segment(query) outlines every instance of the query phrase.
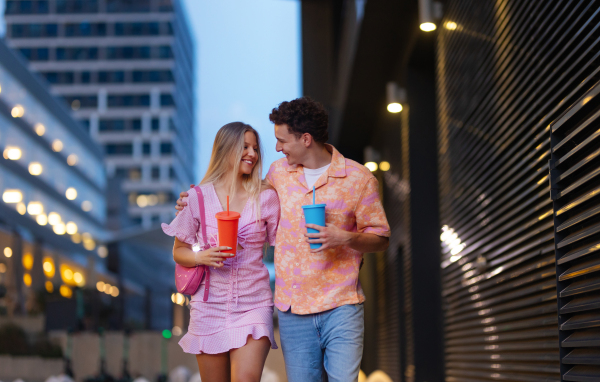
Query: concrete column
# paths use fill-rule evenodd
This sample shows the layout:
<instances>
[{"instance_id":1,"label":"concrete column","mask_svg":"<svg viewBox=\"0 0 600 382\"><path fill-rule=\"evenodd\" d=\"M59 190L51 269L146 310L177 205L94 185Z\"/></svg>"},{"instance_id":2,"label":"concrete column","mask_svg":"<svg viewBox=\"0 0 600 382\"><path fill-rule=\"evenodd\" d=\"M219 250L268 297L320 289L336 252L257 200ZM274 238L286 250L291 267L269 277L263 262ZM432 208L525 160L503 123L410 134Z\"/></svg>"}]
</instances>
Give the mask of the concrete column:
<instances>
[{"instance_id":1,"label":"concrete column","mask_svg":"<svg viewBox=\"0 0 600 382\"><path fill-rule=\"evenodd\" d=\"M159 138L155 137L154 136L151 140L151 157L154 158L159 158L161 154L160 153L160 142Z\"/></svg>"},{"instance_id":2,"label":"concrete column","mask_svg":"<svg viewBox=\"0 0 600 382\"><path fill-rule=\"evenodd\" d=\"M142 182L148 183L151 182L151 164L149 163L144 163L142 166Z\"/></svg>"},{"instance_id":3,"label":"concrete column","mask_svg":"<svg viewBox=\"0 0 600 382\"><path fill-rule=\"evenodd\" d=\"M152 111L156 111L160 110L160 89L158 88L152 88L150 94L150 108Z\"/></svg>"},{"instance_id":4,"label":"concrete column","mask_svg":"<svg viewBox=\"0 0 600 382\"><path fill-rule=\"evenodd\" d=\"M160 165L160 181L163 182L168 182L169 180L170 164L168 163L164 163Z\"/></svg>"},{"instance_id":5,"label":"concrete column","mask_svg":"<svg viewBox=\"0 0 600 382\"><path fill-rule=\"evenodd\" d=\"M142 124L142 135L145 136L149 136L151 133L151 121L152 117L150 113L144 113L141 118Z\"/></svg>"},{"instance_id":6,"label":"concrete column","mask_svg":"<svg viewBox=\"0 0 600 382\"><path fill-rule=\"evenodd\" d=\"M97 139L99 135L99 117L97 113L92 113L90 117L89 125L90 131L90 135L95 139Z\"/></svg>"},{"instance_id":7,"label":"concrete column","mask_svg":"<svg viewBox=\"0 0 600 382\"><path fill-rule=\"evenodd\" d=\"M162 113L160 116L160 126L159 130L161 134L168 133L169 131L169 120L170 114L168 113Z\"/></svg>"},{"instance_id":8,"label":"concrete column","mask_svg":"<svg viewBox=\"0 0 600 382\"><path fill-rule=\"evenodd\" d=\"M98 95L98 112L102 114L106 111L107 107L107 90L103 88L99 90Z\"/></svg>"},{"instance_id":9,"label":"concrete column","mask_svg":"<svg viewBox=\"0 0 600 382\"><path fill-rule=\"evenodd\" d=\"M32 289L36 292L40 290L44 289L44 285L45 279L43 268L43 244L40 240L36 240L34 244L33 254L34 260L33 265L33 269L31 270L32 282Z\"/></svg>"},{"instance_id":10,"label":"concrete column","mask_svg":"<svg viewBox=\"0 0 600 382\"><path fill-rule=\"evenodd\" d=\"M136 159L141 159L142 155L142 141L141 137L135 137L132 143L133 145L133 158Z\"/></svg>"}]
</instances>

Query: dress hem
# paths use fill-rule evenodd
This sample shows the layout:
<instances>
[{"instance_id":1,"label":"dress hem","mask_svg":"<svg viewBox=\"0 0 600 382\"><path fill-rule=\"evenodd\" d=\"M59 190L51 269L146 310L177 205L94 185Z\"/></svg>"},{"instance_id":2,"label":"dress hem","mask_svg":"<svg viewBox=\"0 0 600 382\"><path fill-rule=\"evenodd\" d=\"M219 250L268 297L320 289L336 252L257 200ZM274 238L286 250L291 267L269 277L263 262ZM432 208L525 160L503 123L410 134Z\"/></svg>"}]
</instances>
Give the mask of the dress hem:
<instances>
[{"instance_id":1,"label":"dress hem","mask_svg":"<svg viewBox=\"0 0 600 382\"><path fill-rule=\"evenodd\" d=\"M199 335L188 332L182 338L179 342L179 344L184 352L190 354L217 354L240 348L247 344L247 339L250 335L255 341L266 336L271 343L271 349L278 349L277 345L274 338L273 329L267 327L263 324L252 324L234 328L228 328L216 333L207 335Z\"/></svg>"}]
</instances>

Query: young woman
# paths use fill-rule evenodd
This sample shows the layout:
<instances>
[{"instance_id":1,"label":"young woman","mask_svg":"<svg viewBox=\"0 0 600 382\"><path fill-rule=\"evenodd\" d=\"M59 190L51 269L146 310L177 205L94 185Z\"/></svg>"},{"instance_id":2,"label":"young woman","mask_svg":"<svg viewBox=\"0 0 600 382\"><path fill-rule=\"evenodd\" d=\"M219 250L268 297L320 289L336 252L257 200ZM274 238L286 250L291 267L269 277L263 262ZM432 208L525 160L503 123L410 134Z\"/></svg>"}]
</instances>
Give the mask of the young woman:
<instances>
[{"instance_id":1,"label":"young woman","mask_svg":"<svg viewBox=\"0 0 600 382\"><path fill-rule=\"evenodd\" d=\"M274 245L279 216L279 202L276 192L261 180L262 154L258 133L250 126L237 121L223 126L216 135L208 170L200 185L205 204L206 233L212 248L194 253L192 247L201 236L198 198L196 192L190 192L186 206L169 225L163 223L162 228L166 234L176 237L173 252L175 262L186 267L193 267L199 263L210 267L210 284L208 300L203 302L205 280L191 300L191 317L188 332L179 343L186 353L196 354L200 374L203 381L217 382L240 381L260 381L265 361L270 348L277 349L273 332L273 304L268 272L262 261L262 250L265 240ZM230 209L240 213L237 254L233 255L220 252L231 248L216 246L217 226L215 214L226 209L226 196L230 196Z\"/></svg>"}]
</instances>

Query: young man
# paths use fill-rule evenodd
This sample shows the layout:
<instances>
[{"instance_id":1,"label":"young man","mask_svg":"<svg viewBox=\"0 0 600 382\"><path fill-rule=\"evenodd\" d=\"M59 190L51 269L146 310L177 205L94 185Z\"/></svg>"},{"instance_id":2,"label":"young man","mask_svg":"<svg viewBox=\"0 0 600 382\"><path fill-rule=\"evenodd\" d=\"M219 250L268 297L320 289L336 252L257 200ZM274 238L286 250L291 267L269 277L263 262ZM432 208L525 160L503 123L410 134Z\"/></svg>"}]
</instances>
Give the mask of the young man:
<instances>
[{"instance_id":1,"label":"young man","mask_svg":"<svg viewBox=\"0 0 600 382\"><path fill-rule=\"evenodd\" d=\"M363 253L383 251L388 247L390 230L378 193L378 182L368 169L356 162L345 158L332 146L325 143L328 138L328 116L322 105L306 97L283 103L268 116L274 124L277 141L276 150L286 156L272 164L266 178L277 191L281 206L281 213L275 248L276 285L275 304L279 311L279 326L287 376L290 382L321 382L326 372L329 382L357 381L363 349L364 321L363 303L365 299L358 278ZM317 203L326 203L326 227L305 224L302 205L312 204L313 184L316 189ZM308 243L322 243L319 249L311 250ZM306 227L317 229L319 233L307 234Z\"/></svg>"}]
</instances>

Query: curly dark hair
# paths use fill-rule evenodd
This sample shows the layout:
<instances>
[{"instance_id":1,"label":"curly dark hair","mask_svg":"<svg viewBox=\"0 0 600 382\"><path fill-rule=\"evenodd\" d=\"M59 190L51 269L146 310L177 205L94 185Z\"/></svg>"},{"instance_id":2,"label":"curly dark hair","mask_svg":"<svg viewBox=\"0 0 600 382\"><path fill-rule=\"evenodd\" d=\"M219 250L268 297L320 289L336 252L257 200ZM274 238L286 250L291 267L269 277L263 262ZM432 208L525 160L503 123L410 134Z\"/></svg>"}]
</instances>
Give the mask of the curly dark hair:
<instances>
[{"instance_id":1,"label":"curly dark hair","mask_svg":"<svg viewBox=\"0 0 600 382\"><path fill-rule=\"evenodd\" d=\"M287 124L289 127L289 132L293 134L298 138L303 134L307 133L311 135L314 141L323 144L328 141L328 114L322 104L313 100L309 97L302 97L288 102L283 102L273 109L269 117L270 121L278 125Z\"/></svg>"}]
</instances>

